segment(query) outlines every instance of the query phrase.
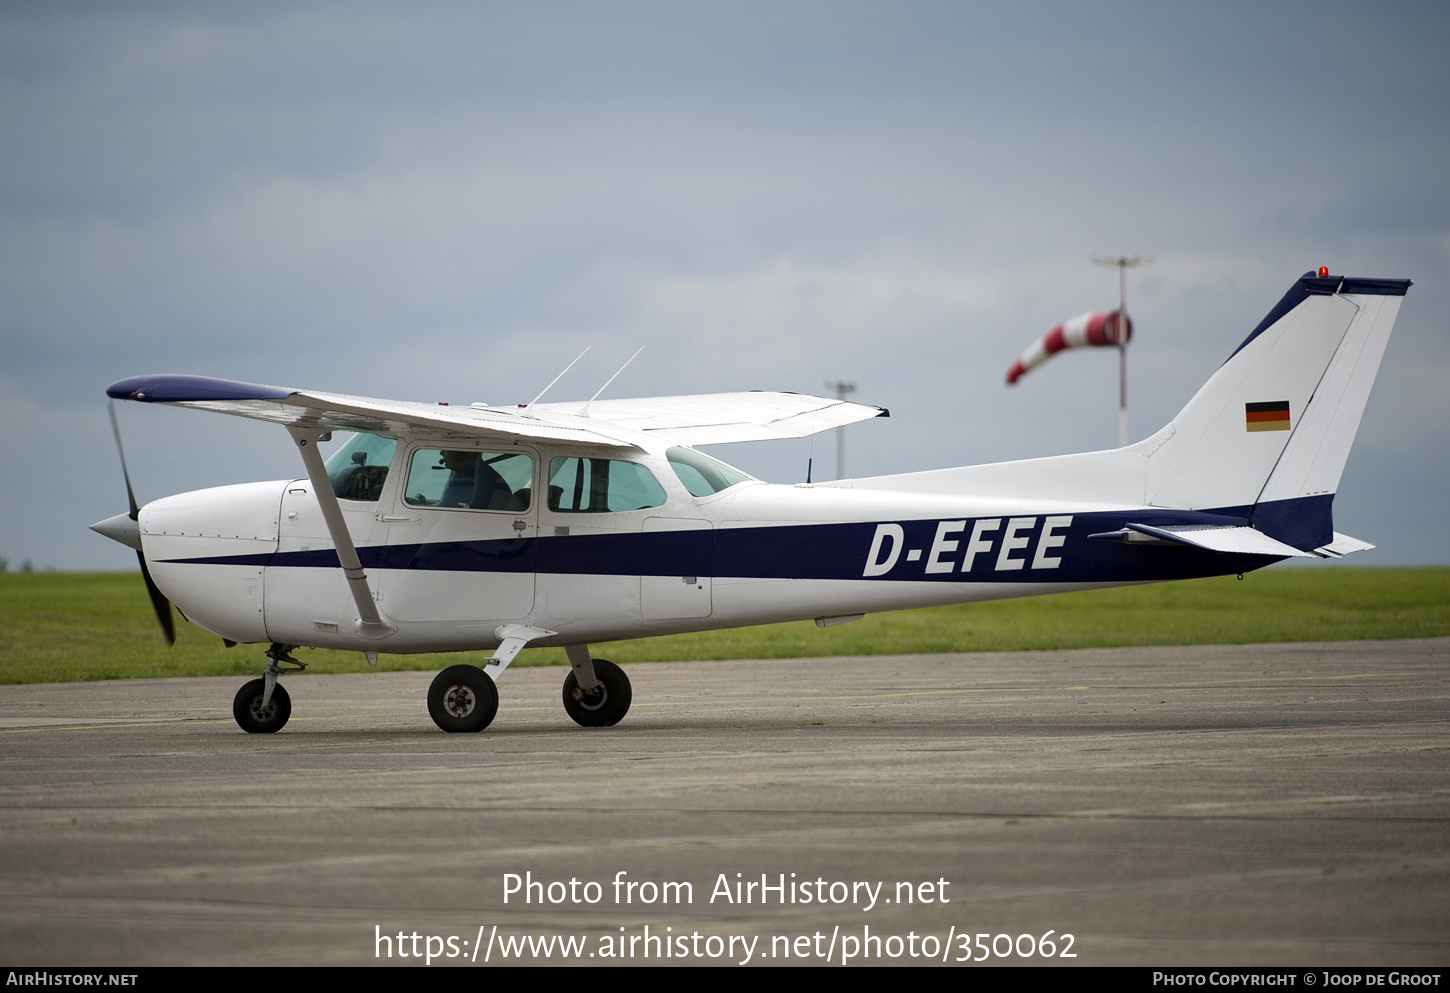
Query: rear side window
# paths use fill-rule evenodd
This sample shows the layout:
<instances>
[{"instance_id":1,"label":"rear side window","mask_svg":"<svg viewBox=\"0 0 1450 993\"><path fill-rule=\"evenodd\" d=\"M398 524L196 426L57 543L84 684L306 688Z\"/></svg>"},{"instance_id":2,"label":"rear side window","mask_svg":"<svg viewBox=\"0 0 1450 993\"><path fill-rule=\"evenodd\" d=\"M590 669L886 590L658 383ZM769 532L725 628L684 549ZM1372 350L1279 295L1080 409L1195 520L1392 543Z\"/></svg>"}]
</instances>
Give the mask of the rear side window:
<instances>
[{"instance_id":1,"label":"rear side window","mask_svg":"<svg viewBox=\"0 0 1450 993\"><path fill-rule=\"evenodd\" d=\"M663 505L666 501L665 491L646 467L635 463L606 459L576 458L553 458L549 472L548 506L551 511L567 513L591 513L616 512L646 509Z\"/></svg>"},{"instance_id":2,"label":"rear side window","mask_svg":"<svg viewBox=\"0 0 1450 993\"><path fill-rule=\"evenodd\" d=\"M703 497L715 494L741 482L754 478L741 471L692 449L675 447L669 449L666 454L671 467L684 486L693 496Z\"/></svg>"}]
</instances>

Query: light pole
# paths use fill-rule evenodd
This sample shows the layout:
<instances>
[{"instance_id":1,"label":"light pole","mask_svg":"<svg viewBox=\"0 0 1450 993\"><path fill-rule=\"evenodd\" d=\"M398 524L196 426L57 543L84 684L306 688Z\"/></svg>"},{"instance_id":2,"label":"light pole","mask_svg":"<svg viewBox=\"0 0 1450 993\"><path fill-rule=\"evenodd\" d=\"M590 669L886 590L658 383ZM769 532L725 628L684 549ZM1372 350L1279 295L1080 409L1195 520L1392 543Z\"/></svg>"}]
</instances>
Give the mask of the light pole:
<instances>
[{"instance_id":1,"label":"light pole","mask_svg":"<svg viewBox=\"0 0 1450 993\"><path fill-rule=\"evenodd\" d=\"M1126 447L1128 438L1127 423L1126 353L1128 321L1126 303L1126 269L1150 263L1154 260L1150 256L1118 257L1094 256L1091 261L1097 265L1117 268L1120 276L1120 303L1116 333L1117 345L1120 357L1119 440L1119 447Z\"/></svg>"},{"instance_id":2,"label":"light pole","mask_svg":"<svg viewBox=\"0 0 1450 993\"><path fill-rule=\"evenodd\" d=\"M856 391L858 385L854 381L842 379L825 381L826 389L834 389L837 400L844 400L850 394ZM837 479L845 479L845 448L844 427L838 427L836 431L837 449Z\"/></svg>"}]
</instances>

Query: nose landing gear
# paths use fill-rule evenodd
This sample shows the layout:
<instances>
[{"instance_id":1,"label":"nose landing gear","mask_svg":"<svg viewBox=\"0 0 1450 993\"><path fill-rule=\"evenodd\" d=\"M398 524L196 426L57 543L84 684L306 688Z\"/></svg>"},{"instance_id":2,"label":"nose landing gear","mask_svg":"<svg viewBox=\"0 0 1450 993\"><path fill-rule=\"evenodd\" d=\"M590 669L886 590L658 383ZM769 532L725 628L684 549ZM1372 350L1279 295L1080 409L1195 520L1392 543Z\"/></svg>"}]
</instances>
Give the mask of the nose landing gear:
<instances>
[{"instance_id":1,"label":"nose landing gear","mask_svg":"<svg viewBox=\"0 0 1450 993\"><path fill-rule=\"evenodd\" d=\"M270 699L264 705L265 683L264 678L257 678L245 684L234 697L233 714L239 726L248 733L271 733L279 730L289 721L291 708L290 697L281 685L275 686Z\"/></svg>"},{"instance_id":2,"label":"nose landing gear","mask_svg":"<svg viewBox=\"0 0 1450 993\"><path fill-rule=\"evenodd\" d=\"M302 671L306 665L290 657L290 651L297 646L272 643L267 652L268 664L262 677L244 684L235 697L233 704L234 719L243 730L249 733L272 733L280 730L290 718L291 707L289 695L276 679L283 671ZM288 663L289 668L284 670L279 663Z\"/></svg>"}]
</instances>

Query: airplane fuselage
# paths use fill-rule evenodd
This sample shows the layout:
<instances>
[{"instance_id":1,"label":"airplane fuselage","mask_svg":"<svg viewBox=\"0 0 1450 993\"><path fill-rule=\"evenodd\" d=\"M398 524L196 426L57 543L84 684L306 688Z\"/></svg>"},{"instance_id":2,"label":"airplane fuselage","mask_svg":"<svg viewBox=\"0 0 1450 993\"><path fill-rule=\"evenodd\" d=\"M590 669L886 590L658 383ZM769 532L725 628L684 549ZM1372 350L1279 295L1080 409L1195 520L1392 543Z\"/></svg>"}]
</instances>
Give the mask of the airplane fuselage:
<instances>
[{"instance_id":1,"label":"airplane fuselage","mask_svg":"<svg viewBox=\"0 0 1450 993\"><path fill-rule=\"evenodd\" d=\"M638 509L576 511L531 495L546 492L545 468L580 453L532 446L485 454L527 457L533 476L525 506L494 510L435 506L405 498L406 466L430 459L437 443L401 441L376 501L339 500L380 611L397 629L382 639L364 637L310 480L273 481L197 491L152 502L141 512L142 541L157 585L191 620L228 640L403 653L494 649L499 625L518 623L559 632L534 646L592 642L803 619L835 624L867 613L1239 572L1278 561L1278 556L1226 556L1180 544L1146 549L1101 537L1134 522L1164 525L1243 523L1247 507L1205 512L1018 499L979 498L871 489L867 480L842 483L778 485L748 479L701 498L690 493L660 450L630 459L653 477L664 495L659 505Z\"/></svg>"}]
</instances>

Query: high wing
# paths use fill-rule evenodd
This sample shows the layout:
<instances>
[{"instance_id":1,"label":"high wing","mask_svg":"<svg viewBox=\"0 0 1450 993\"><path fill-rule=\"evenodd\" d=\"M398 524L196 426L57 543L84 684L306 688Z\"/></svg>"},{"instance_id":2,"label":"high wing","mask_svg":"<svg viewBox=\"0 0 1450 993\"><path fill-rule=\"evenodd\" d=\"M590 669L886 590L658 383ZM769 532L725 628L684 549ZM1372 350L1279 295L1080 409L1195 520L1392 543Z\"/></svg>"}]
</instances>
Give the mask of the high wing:
<instances>
[{"instance_id":1,"label":"high wing","mask_svg":"<svg viewBox=\"0 0 1450 993\"><path fill-rule=\"evenodd\" d=\"M571 414L649 434L657 434L690 446L802 437L876 417L890 416L885 408L794 393L754 391L716 394L540 404L531 409Z\"/></svg>"},{"instance_id":2,"label":"high wing","mask_svg":"<svg viewBox=\"0 0 1450 993\"><path fill-rule=\"evenodd\" d=\"M445 440L462 436L473 438L551 440L619 448L634 447L631 443L612 434L580 426L543 421L508 408L434 405L301 390L206 377L161 374L128 378L112 384L107 391L109 397L216 411L296 427L320 427L324 429L397 434L405 428L417 437Z\"/></svg>"},{"instance_id":3,"label":"high wing","mask_svg":"<svg viewBox=\"0 0 1450 993\"><path fill-rule=\"evenodd\" d=\"M159 374L127 378L109 386L109 397L209 410L296 427L397 434L406 428L415 438L446 440L463 437L499 440L544 440L610 448L637 448L630 434L638 432L689 445L799 437L873 417L890 415L883 408L792 393L756 392L542 404L521 407L455 406L344 395L197 376Z\"/></svg>"}]
</instances>

